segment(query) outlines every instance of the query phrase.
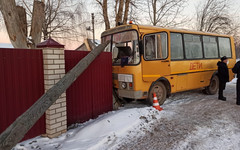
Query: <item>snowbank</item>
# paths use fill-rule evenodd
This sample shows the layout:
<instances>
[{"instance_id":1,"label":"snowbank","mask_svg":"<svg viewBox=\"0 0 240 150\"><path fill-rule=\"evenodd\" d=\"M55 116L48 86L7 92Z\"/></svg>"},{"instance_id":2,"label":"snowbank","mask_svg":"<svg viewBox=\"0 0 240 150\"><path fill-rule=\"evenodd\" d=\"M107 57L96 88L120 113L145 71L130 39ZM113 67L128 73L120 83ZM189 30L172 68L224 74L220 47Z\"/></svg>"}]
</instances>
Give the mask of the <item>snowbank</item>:
<instances>
[{"instance_id":1,"label":"snowbank","mask_svg":"<svg viewBox=\"0 0 240 150\"><path fill-rule=\"evenodd\" d=\"M235 78L230 82L227 84L236 84L237 82L237 78Z\"/></svg>"},{"instance_id":2,"label":"snowbank","mask_svg":"<svg viewBox=\"0 0 240 150\"><path fill-rule=\"evenodd\" d=\"M72 150L100 149L115 149L119 146L115 144L118 143L125 142L129 138L139 136L143 134L147 130L151 130L151 126L148 125L155 120L161 118L161 115L164 114L164 110L160 112L151 107L146 107L142 108L125 109L117 111L110 112L106 114L100 116L95 120L91 120L83 124L79 124L75 126L76 128L70 130L65 134L57 138L52 139L40 137L37 137L33 139L28 140L18 144L15 148L15 150L25 150L33 148L34 149L49 149Z\"/></svg>"}]
</instances>

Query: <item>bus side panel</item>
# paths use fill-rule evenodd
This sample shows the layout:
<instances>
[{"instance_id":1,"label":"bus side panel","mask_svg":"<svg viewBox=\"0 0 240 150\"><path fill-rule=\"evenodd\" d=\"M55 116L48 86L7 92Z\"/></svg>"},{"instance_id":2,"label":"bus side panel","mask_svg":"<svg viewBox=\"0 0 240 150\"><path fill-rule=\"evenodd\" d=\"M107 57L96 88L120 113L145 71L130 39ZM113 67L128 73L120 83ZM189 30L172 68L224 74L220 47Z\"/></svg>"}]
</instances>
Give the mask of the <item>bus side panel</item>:
<instances>
[{"instance_id":1,"label":"bus side panel","mask_svg":"<svg viewBox=\"0 0 240 150\"><path fill-rule=\"evenodd\" d=\"M207 71L209 72L203 72L189 73L188 75L188 79L187 84L188 82L188 88L187 88L188 90L193 89L195 89L205 87L204 83L207 83L207 81L210 81L212 75L211 72ZM209 85L209 82L208 83Z\"/></svg>"},{"instance_id":2,"label":"bus side panel","mask_svg":"<svg viewBox=\"0 0 240 150\"><path fill-rule=\"evenodd\" d=\"M176 91L182 91L187 90L187 84L188 78L188 74L180 74L178 75L177 76L177 83L176 87L177 87Z\"/></svg>"},{"instance_id":3,"label":"bus side panel","mask_svg":"<svg viewBox=\"0 0 240 150\"><path fill-rule=\"evenodd\" d=\"M216 59L214 60L191 60L175 61L171 61L171 68L172 74L176 74L177 76L177 91L175 92L179 92L181 91L194 89L201 88L208 86L210 84L210 80L213 74L217 69L217 64L218 60Z\"/></svg>"}]
</instances>

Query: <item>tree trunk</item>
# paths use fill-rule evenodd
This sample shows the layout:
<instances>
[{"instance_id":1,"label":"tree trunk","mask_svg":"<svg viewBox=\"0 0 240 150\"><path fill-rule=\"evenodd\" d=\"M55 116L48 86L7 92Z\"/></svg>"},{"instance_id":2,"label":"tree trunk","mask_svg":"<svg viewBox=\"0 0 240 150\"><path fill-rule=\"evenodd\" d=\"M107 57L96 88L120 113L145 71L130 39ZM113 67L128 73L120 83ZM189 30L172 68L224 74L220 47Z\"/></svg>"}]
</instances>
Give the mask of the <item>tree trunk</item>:
<instances>
[{"instance_id":1,"label":"tree trunk","mask_svg":"<svg viewBox=\"0 0 240 150\"><path fill-rule=\"evenodd\" d=\"M15 0L0 0L0 10L2 13L6 27L10 40L14 48L28 48L27 44L26 29L24 24L21 19L26 17L22 16L20 20L20 18L18 14L18 11L20 11L22 15L23 13L23 8L16 7L16 5Z\"/></svg>"},{"instance_id":2,"label":"tree trunk","mask_svg":"<svg viewBox=\"0 0 240 150\"><path fill-rule=\"evenodd\" d=\"M31 26L30 36L32 37L32 48L35 48L37 44L39 44L41 41L42 33L43 23L45 18L45 14L44 7L45 7L44 3L36 0L34 0L33 10Z\"/></svg>"},{"instance_id":3,"label":"tree trunk","mask_svg":"<svg viewBox=\"0 0 240 150\"><path fill-rule=\"evenodd\" d=\"M103 0L102 8L103 14L105 25L105 30L111 29L110 28L110 24L108 16L108 3L107 5L108 0Z\"/></svg>"},{"instance_id":4,"label":"tree trunk","mask_svg":"<svg viewBox=\"0 0 240 150\"><path fill-rule=\"evenodd\" d=\"M131 0L126 0L125 3L125 10L124 15L123 24L127 24L128 17L129 9L129 5Z\"/></svg>"},{"instance_id":5,"label":"tree trunk","mask_svg":"<svg viewBox=\"0 0 240 150\"><path fill-rule=\"evenodd\" d=\"M77 65L73 68L59 81L40 98L25 112L14 121L5 131L1 133L0 138L0 150L10 150L17 144L39 119L44 113L59 97L84 71L93 61L105 48L108 44L109 42L102 44L97 47L81 60L79 61Z\"/></svg>"},{"instance_id":6,"label":"tree trunk","mask_svg":"<svg viewBox=\"0 0 240 150\"><path fill-rule=\"evenodd\" d=\"M24 33L24 36L27 37L27 23L26 12L24 8L20 6L16 6L17 10L16 8L17 12L18 16L19 16L20 22L19 21L20 25L20 29L21 27Z\"/></svg>"},{"instance_id":7,"label":"tree trunk","mask_svg":"<svg viewBox=\"0 0 240 150\"><path fill-rule=\"evenodd\" d=\"M120 0L119 2L118 13L116 15L116 21L115 19L116 23L116 26L119 24L117 23L122 21L123 13L124 0Z\"/></svg>"},{"instance_id":8,"label":"tree trunk","mask_svg":"<svg viewBox=\"0 0 240 150\"><path fill-rule=\"evenodd\" d=\"M156 9L157 2L156 1L158 0L152 0L153 14L153 26L156 26L157 23L156 18L156 12L157 14Z\"/></svg>"}]
</instances>

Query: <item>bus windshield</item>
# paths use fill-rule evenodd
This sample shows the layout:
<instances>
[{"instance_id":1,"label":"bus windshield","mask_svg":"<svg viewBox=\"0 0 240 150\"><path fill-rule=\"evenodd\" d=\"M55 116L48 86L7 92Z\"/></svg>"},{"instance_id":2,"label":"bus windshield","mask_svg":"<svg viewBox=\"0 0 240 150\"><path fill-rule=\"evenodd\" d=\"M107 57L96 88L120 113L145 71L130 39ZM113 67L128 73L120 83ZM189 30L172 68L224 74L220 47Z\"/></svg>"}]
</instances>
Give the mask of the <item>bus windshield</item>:
<instances>
[{"instance_id":1,"label":"bus windshield","mask_svg":"<svg viewBox=\"0 0 240 150\"><path fill-rule=\"evenodd\" d=\"M135 31L125 31L127 32L122 32L114 34L110 37L111 36L107 36L102 39L104 43L104 41L109 40L111 39L112 41L111 49L112 53L112 60L113 64L118 65L123 65L121 66L132 64L138 64L140 60L139 47L137 32Z\"/></svg>"}]
</instances>

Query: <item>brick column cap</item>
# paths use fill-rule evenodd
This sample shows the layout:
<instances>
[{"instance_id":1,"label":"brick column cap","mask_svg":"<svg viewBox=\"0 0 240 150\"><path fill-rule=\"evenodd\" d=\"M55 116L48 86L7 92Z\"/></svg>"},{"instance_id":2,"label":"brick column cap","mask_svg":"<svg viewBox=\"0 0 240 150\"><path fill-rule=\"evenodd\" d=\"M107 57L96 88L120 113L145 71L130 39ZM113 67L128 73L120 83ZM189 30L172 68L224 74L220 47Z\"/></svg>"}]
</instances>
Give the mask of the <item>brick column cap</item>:
<instances>
[{"instance_id":1,"label":"brick column cap","mask_svg":"<svg viewBox=\"0 0 240 150\"><path fill-rule=\"evenodd\" d=\"M64 45L61 44L54 40L50 37L50 38L46 40L41 43L40 42L37 46L37 48L47 48L45 47L54 48L64 48Z\"/></svg>"}]
</instances>

